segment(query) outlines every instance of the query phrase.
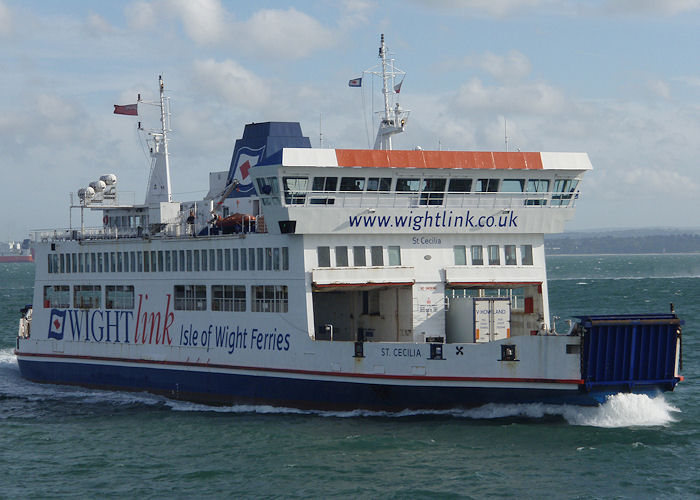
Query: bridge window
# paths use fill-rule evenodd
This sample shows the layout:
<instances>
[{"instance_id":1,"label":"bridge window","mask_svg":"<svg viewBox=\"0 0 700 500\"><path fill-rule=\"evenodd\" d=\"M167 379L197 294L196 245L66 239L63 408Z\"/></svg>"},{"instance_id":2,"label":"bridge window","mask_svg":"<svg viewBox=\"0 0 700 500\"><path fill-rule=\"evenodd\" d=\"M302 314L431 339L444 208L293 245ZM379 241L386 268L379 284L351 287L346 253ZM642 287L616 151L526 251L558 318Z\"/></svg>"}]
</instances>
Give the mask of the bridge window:
<instances>
[{"instance_id":1,"label":"bridge window","mask_svg":"<svg viewBox=\"0 0 700 500\"><path fill-rule=\"evenodd\" d=\"M48 286L44 286L44 308L70 308L70 287L67 285L50 285Z\"/></svg>"},{"instance_id":2,"label":"bridge window","mask_svg":"<svg viewBox=\"0 0 700 500\"><path fill-rule=\"evenodd\" d=\"M421 183L419 178L398 178L396 184L396 192L418 192L420 188Z\"/></svg>"},{"instance_id":3,"label":"bridge window","mask_svg":"<svg viewBox=\"0 0 700 500\"><path fill-rule=\"evenodd\" d=\"M206 297L206 285L174 285L174 310L206 310L206 306L207 302Z\"/></svg>"},{"instance_id":4,"label":"bridge window","mask_svg":"<svg viewBox=\"0 0 700 500\"><path fill-rule=\"evenodd\" d=\"M283 177L283 184L285 200L285 204L304 204L307 190L308 190L308 177Z\"/></svg>"},{"instance_id":5,"label":"bridge window","mask_svg":"<svg viewBox=\"0 0 700 500\"><path fill-rule=\"evenodd\" d=\"M556 179L554 186L554 193L552 196L552 205L557 206L568 206L569 201L572 197L578 183L578 180L574 179Z\"/></svg>"},{"instance_id":6,"label":"bridge window","mask_svg":"<svg viewBox=\"0 0 700 500\"><path fill-rule=\"evenodd\" d=\"M119 310L130 309L134 309L134 285L107 285L105 288L105 305L106 309L115 309Z\"/></svg>"},{"instance_id":7,"label":"bridge window","mask_svg":"<svg viewBox=\"0 0 700 500\"><path fill-rule=\"evenodd\" d=\"M336 190L338 179L337 177L314 177L312 187L312 191L335 192Z\"/></svg>"},{"instance_id":8,"label":"bridge window","mask_svg":"<svg viewBox=\"0 0 700 500\"><path fill-rule=\"evenodd\" d=\"M467 193L471 191L472 183L472 179L458 178L453 178L449 180L448 192L455 193Z\"/></svg>"},{"instance_id":9,"label":"bridge window","mask_svg":"<svg viewBox=\"0 0 700 500\"><path fill-rule=\"evenodd\" d=\"M507 192L516 193L524 191L525 183L525 179L503 179L501 186L501 192Z\"/></svg>"},{"instance_id":10,"label":"bridge window","mask_svg":"<svg viewBox=\"0 0 700 500\"><path fill-rule=\"evenodd\" d=\"M446 183L446 179L423 179L421 193L420 205L441 205L443 202L444 194Z\"/></svg>"},{"instance_id":11,"label":"bridge window","mask_svg":"<svg viewBox=\"0 0 700 500\"><path fill-rule=\"evenodd\" d=\"M348 267L348 246L335 246L335 253L336 267Z\"/></svg>"},{"instance_id":12,"label":"bridge window","mask_svg":"<svg viewBox=\"0 0 700 500\"><path fill-rule=\"evenodd\" d=\"M342 177L340 185L340 191L348 192L357 191L363 191L365 183L365 178L355 177Z\"/></svg>"},{"instance_id":13,"label":"bridge window","mask_svg":"<svg viewBox=\"0 0 700 500\"><path fill-rule=\"evenodd\" d=\"M476 185L476 191L478 192L485 193L498 192L499 184L499 179L478 179Z\"/></svg>"},{"instance_id":14,"label":"bridge window","mask_svg":"<svg viewBox=\"0 0 700 500\"><path fill-rule=\"evenodd\" d=\"M392 180L391 178L372 178L370 177L367 182L367 191L376 191L387 192L391 190L391 186Z\"/></svg>"}]
</instances>

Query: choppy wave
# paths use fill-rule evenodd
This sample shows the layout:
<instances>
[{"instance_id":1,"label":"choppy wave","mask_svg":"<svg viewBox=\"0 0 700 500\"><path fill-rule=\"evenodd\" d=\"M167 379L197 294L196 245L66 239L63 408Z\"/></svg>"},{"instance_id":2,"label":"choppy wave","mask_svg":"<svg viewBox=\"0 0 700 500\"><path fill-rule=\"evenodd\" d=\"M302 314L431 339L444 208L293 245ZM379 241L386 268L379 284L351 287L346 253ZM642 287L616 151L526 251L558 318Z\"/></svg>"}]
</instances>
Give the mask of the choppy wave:
<instances>
[{"instance_id":1,"label":"choppy wave","mask_svg":"<svg viewBox=\"0 0 700 500\"><path fill-rule=\"evenodd\" d=\"M490 404L474 409L432 410L406 410L399 412L386 412L365 410L335 411L304 410L291 408L256 405L212 406L173 400L151 394L96 390L77 387L59 386L32 383L21 378L12 349L1 349L0 354L0 395L29 401L48 400L70 400L76 403L93 404L165 406L173 411L198 412L313 415L334 418L366 418L371 417L396 418L440 416L476 420L490 420L510 418L522 418L536 421L548 417L561 417L570 425L613 428L617 427L666 426L676 421L680 410L667 402L662 395L652 397L635 394L619 394L608 397L605 403L597 407L582 407L569 405L529 404Z\"/></svg>"}]
</instances>

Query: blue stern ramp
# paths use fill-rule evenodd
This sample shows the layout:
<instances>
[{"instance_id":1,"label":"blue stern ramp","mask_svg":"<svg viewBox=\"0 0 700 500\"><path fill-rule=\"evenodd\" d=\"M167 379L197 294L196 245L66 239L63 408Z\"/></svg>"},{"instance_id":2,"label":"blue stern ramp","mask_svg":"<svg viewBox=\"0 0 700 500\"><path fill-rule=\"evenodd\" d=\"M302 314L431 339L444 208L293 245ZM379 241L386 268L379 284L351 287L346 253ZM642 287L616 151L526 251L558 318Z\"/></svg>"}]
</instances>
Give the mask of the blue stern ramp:
<instances>
[{"instance_id":1,"label":"blue stern ramp","mask_svg":"<svg viewBox=\"0 0 700 500\"><path fill-rule=\"evenodd\" d=\"M585 390L596 392L634 392L651 393L672 390L682 378L678 373L682 363L681 352L681 326L685 323L673 314L666 314L579 316L578 326L581 332L583 350L581 360L582 377Z\"/></svg>"}]
</instances>

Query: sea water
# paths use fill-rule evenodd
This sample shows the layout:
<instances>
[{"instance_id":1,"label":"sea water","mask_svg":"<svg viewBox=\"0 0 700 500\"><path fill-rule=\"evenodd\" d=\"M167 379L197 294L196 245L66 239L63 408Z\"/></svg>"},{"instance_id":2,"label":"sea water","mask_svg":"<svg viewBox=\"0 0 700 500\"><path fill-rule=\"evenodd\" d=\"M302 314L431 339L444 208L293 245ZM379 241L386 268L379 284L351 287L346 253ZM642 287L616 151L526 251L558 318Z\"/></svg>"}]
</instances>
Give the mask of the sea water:
<instances>
[{"instance_id":1,"label":"sea water","mask_svg":"<svg viewBox=\"0 0 700 500\"><path fill-rule=\"evenodd\" d=\"M560 332L566 330L566 319L578 314L668 312L671 302L685 323L683 330L684 380L674 392L654 398L636 395L615 395L599 408L544 405L492 405L470 410L405 412L394 414L362 411L346 412L318 412L255 406L213 407L173 401L144 393L124 393L35 384L21 379L13 353L20 307L31 302L34 267L30 264L0 264L0 497L88 497L190 498L194 497L265 498L486 498L684 498L700 497L700 255L637 255L629 256L554 256L548 258L550 304Z\"/></svg>"}]
</instances>

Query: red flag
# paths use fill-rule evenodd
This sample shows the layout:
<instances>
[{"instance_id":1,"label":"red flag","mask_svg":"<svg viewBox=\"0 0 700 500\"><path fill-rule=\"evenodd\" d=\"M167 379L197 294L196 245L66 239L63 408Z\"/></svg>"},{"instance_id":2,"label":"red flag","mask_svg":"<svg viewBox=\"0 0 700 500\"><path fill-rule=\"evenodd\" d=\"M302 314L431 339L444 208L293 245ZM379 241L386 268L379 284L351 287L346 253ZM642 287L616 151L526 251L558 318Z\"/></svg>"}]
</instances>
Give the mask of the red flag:
<instances>
[{"instance_id":1,"label":"red flag","mask_svg":"<svg viewBox=\"0 0 700 500\"><path fill-rule=\"evenodd\" d=\"M403 82L403 78L400 83L394 86L394 90L396 94L400 93L401 87Z\"/></svg>"},{"instance_id":2,"label":"red flag","mask_svg":"<svg viewBox=\"0 0 700 500\"><path fill-rule=\"evenodd\" d=\"M118 114L136 116L138 115L138 111L137 104L131 104L127 105L114 105L114 114Z\"/></svg>"}]
</instances>

